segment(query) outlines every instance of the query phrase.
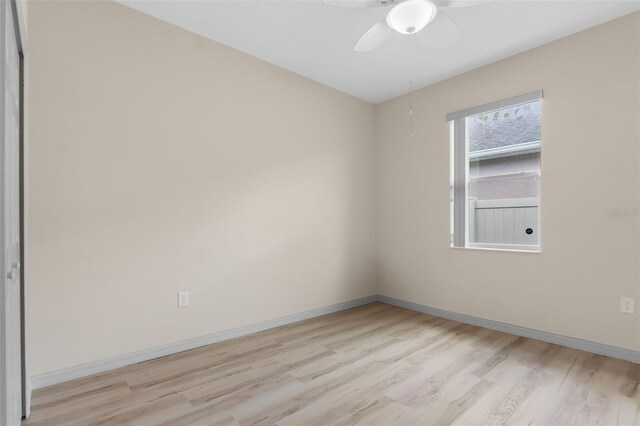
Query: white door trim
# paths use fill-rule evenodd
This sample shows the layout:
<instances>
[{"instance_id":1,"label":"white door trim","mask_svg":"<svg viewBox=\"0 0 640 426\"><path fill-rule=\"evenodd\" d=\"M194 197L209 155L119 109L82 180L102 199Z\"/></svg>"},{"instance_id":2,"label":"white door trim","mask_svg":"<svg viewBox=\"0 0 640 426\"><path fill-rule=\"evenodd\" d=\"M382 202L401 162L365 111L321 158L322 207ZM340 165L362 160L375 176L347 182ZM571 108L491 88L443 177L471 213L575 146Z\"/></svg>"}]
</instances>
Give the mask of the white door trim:
<instances>
[{"instance_id":1,"label":"white door trim","mask_svg":"<svg viewBox=\"0 0 640 426\"><path fill-rule=\"evenodd\" d=\"M12 300L16 301L8 311L4 285L0 302L0 317L7 321L9 312L15 320L18 337L11 332L7 333L10 328L3 327L0 339L0 374L3 390L20 388L21 394L12 400L0 397L0 423L14 422L15 417L24 417L29 414L30 408L31 384L28 378L25 345L26 330L25 326L27 302L26 294L25 263L24 255L26 251L24 245L26 230L26 221L23 213L26 209L26 187L24 177L26 173L26 112L26 70L28 66L27 51L27 32L25 4L20 0L8 0L0 4L0 18L4 23L11 22L15 32L9 33L10 42L15 44L13 56L17 61L18 75L16 81L14 73L12 86L17 98L12 98L18 107L17 122L13 122L18 128L18 140L13 139L16 145L12 148L15 156L12 179L15 185L11 201L7 201L5 194L7 174L5 169L0 180L2 188L0 239L6 244L7 209L14 209L12 226L10 235L15 244L13 248L15 252L8 261L4 252L0 264L0 276L7 288L14 292ZM6 140L7 130L5 120L9 104L5 104L5 96L2 96L0 128L2 155L3 164L10 160L4 157L7 152ZM0 80L4 86L7 76L3 61L6 56L7 34L3 32L0 38L0 53L3 57L0 73ZM17 352L18 362L15 357L10 363L15 366L20 363L22 369L17 376L8 374L8 355L15 356ZM16 275L15 279L3 281L9 272ZM7 346L11 340L16 345L19 338L19 348ZM16 382L15 387L6 381L10 378Z\"/></svg>"},{"instance_id":2,"label":"white door trim","mask_svg":"<svg viewBox=\"0 0 640 426\"><path fill-rule=\"evenodd\" d=\"M28 274L29 270L28 247L28 212L29 208L28 185L28 162L29 154L28 109L29 89L28 79L29 71L29 55L27 31L27 15L24 0L11 0L16 12L16 23L18 30L18 46L21 57L21 166L20 180L21 218L21 247L22 317L22 367L23 417L27 418L30 413L31 405L32 385L29 371L28 342L28 319L29 315L28 294Z\"/></svg>"}]
</instances>

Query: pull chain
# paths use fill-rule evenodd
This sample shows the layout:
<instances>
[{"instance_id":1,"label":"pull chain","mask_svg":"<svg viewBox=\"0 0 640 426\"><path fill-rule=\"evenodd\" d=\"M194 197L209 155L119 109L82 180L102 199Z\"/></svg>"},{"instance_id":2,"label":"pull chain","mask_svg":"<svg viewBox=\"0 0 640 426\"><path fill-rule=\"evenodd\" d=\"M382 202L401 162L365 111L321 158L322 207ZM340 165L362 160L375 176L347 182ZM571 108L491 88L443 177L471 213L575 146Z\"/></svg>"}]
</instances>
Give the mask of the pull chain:
<instances>
[{"instance_id":1,"label":"pull chain","mask_svg":"<svg viewBox=\"0 0 640 426\"><path fill-rule=\"evenodd\" d=\"M414 62L415 58L414 45L414 36L410 36L410 56L411 54L410 63L410 87L409 100L410 106L409 104L410 132L409 137L412 138L414 137L413 108L413 82Z\"/></svg>"}]
</instances>

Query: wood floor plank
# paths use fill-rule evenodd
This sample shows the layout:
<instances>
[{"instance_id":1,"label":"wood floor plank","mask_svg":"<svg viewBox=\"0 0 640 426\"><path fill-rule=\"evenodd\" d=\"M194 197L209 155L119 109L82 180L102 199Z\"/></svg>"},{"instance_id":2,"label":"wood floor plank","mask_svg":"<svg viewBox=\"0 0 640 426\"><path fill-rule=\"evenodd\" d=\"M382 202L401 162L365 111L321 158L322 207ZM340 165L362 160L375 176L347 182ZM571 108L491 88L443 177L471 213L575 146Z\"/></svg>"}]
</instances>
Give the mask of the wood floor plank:
<instances>
[{"instance_id":1,"label":"wood floor plank","mask_svg":"<svg viewBox=\"0 0 640 426\"><path fill-rule=\"evenodd\" d=\"M443 423L444 418L450 423L466 412L469 408L475 404L477 399L482 398L486 392L492 388L495 384L487 381L471 374L462 374L454 376L451 381L429 399L425 401L409 413L400 419L402 424L438 425L447 423ZM482 384L483 394L475 394L480 389L476 386Z\"/></svg>"},{"instance_id":2,"label":"wood floor plank","mask_svg":"<svg viewBox=\"0 0 640 426\"><path fill-rule=\"evenodd\" d=\"M326 424L335 424L347 417L354 415L362 410L368 409L383 397L384 389L406 379L416 373L417 367L405 362L400 361L391 364L381 365L371 373L354 378L338 387L334 388L332 392L319 398L311 404L278 421L278 424L294 426L313 423Z\"/></svg>"},{"instance_id":3,"label":"wood floor plank","mask_svg":"<svg viewBox=\"0 0 640 426\"><path fill-rule=\"evenodd\" d=\"M343 419L335 425L337 426L358 425L368 425L372 426L389 425L403 425L408 424L402 419L413 410L387 398L382 398L375 403Z\"/></svg>"},{"instance_id":4,"label":"wood floor plank","mask_svg":"<svg viewBox=\"0 0 640 426\"><path fill-rule=\"evenodd\" d=\"M433 424L441 424L448 425L452 423L470 407L474 405L486 392L494 386L494 383L484 380L482 380L466 392L466 393L450 403L443 414L436 418Z\"/></svg>"},{"instance_id":5,"label":"wood floor plank","mask_svg":"<svg viewBox=\"0 0 640 426\"><path fill-rule=\"evenodd\" d=\"M379 303L368 305L153 360L38 390L33 393L32 416L22 425L141 425L145 426L218 425L411 425L486 424L631 425L640 423L640 365L435 317Z\"/></svg>"}]
</instances>

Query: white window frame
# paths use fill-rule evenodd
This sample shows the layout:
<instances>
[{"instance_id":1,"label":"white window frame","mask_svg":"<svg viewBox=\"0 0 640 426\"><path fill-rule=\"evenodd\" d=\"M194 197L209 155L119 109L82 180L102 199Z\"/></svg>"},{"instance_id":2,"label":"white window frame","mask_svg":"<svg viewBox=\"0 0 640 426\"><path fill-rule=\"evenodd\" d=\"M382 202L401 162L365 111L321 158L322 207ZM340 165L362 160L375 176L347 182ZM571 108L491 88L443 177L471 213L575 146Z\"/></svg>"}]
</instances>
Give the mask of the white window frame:
<instances>
[{"instance_id":1,"label":"white window frame","mask_svg":"<svg viewBox=\"0 0 640 426\"><path fill-rule=\"evenodd\" d=\"M538 90L528 93L446 114L450 127L450 142L451 146L450 157L450 174L451 229L450 227L451 237L450 243L452 248L478 249L494 249L514 251L535 252L541 252L541 202L538 202L537 229L539 237L537 245L526 245L475 243L470 242L469 218L470 210L469 201L467 196L469 179L469 164L470 156L467 148L466 119L471 116L541 100L543 96L543 90ZM512 147L503 147L484 150L473 154L471 159L480 159L497 158L515 153L532 153L541 151L541 141L535 141ZM514 177L524 176L533 172L514 173ZM540 171L534 171L538 176L539 187L538 200L540 197Z\"/></svg>"}]
</instances>

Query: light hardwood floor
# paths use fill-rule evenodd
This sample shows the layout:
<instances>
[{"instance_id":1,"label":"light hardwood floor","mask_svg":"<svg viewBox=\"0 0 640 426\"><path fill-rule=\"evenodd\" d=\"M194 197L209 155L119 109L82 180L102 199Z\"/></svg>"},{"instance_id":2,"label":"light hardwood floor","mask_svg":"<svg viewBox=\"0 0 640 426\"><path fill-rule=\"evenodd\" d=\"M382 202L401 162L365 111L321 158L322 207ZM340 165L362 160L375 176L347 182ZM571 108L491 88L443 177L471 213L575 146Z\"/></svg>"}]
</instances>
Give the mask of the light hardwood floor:
<instances>
[{"instance_id":1,"label":"light hardwood floor","mask_svg":"<svg viewBox=\"0 0 640 426\"><path fill-rule=\"evenodd\" d=\"M339 425L362 424L378 425L515 424L601 425L636 424L640 421L639 402L640 365L438 318L378 303L369 305L232 340L38 390L34 393L32 417L24 425L196 425L270 424L291 425Z\"/></svg>"}]
</instances>

